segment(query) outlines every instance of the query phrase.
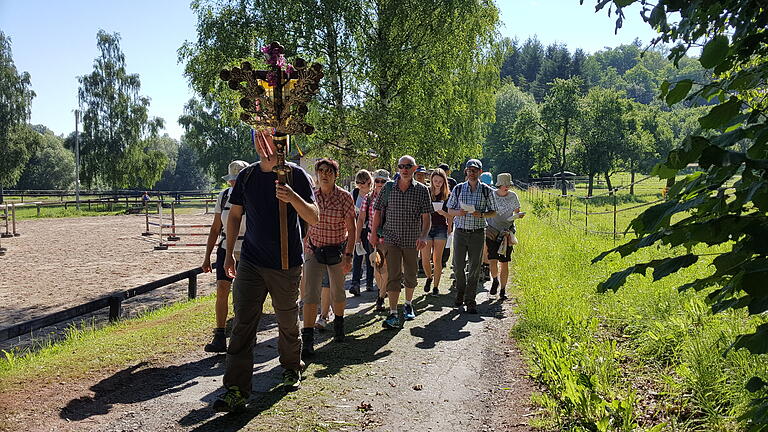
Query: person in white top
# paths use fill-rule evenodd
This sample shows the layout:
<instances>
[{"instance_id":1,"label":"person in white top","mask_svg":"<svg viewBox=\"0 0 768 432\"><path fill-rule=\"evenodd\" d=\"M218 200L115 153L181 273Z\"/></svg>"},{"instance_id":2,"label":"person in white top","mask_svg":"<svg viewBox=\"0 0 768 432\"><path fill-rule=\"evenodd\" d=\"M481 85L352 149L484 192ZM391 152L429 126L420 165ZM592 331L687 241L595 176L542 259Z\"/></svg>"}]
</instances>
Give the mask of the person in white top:
<instances>
[{"instance_id":1,"label":"person in white top","mask_svg":"<svg viewBox=\"0 0 768 432\"><path fill-rule=\"evenodd\" d=\"M214 217L207 240L205 256L201 269L205 272L212 272L212 267L210 258L214 245L218 243L217 253L215 266L216 272L217 295L215 308L216 324L212 341L204 347L205 352L225 353L227 348L225 328L228 311L228 300L232 279L226 273L224 269L224 261L226 257L226 242L225 235L230 206L229 199L232 189L235 185L238 174L249 165L246 161L237 160L230 163L228 169L228 175L221 177L229 183L230 187L220 192L217 198L214 211ZM235 243L234 252L235 256L239 261L239 255L246 229L245 217L241 221L238 237Z\"/></svg>"}]
</instances>

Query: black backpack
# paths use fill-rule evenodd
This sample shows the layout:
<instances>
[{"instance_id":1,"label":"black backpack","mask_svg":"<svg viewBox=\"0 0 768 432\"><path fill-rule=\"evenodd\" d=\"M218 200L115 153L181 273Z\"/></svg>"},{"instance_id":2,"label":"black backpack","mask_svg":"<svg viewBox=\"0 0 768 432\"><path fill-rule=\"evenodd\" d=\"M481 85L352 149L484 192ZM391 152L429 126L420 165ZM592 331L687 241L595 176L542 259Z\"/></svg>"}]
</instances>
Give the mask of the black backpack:
<instances>
[{"instance_id":1,"label":"black backpack","mask_svg":"<svg viewBox=\"0 0 768 432\"><path fill-rule=\"evenodd\" d=\"M247 188L248 181L254 169L259 166L259 162L257 162L250 165L244 169L243 180L243 189ZM304 239L308 232L308 225L306 221L298 215L297 211L297 216L299 220L300 226L300 230L301 238ZM293 187L293 181L292 169L288 175L288 184ZM243 197L243 207L245 210L245 199L246 195L244 192Z\"/></svg>"},{"instance_id":2,"label":"black backpack","mask_svg":"<svg viewBox=\"0 0 768 432\"><path fill-rule=\"evenodd\" d=\"M490 200L491 187L484 183L480 182L479 183L482 191L483 197L485 201L487 207ZM456 200L460 205L460 194L462 189L461 184L457 184L457 188L455 186L452 192L456 194Z\"/></svg>"}]
</instances>

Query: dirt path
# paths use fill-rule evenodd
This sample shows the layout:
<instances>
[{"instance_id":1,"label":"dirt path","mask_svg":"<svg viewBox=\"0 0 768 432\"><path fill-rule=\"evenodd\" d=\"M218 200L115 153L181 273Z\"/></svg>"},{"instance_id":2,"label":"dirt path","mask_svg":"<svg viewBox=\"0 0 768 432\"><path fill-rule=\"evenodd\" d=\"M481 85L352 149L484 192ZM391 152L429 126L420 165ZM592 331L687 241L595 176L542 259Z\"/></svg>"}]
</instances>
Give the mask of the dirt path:
<instances>
[{"instance_id":1,"label":"dirt path","mask_svg":"<svg viewBox=\"0 0 768 432\"><path fill-rule=\"evenodd\" d=\"M207 406L219 395L225 356L209 356L201 351L189 353L171 364L140 363L106 377L93 377L92 381L40 389L48 397L43 404L31 397L29 411L9 421L31 430L125 431L344 430L386 431L401 430L438 431L527 431L533 385L525 376L521 359L507 332L514 322L511 300L501 304L481 293L480 315L467 315L452 307L451 295L425 296L420 293L415 300L418 316L399 331L381 330L383 316L372 312L374 294L366 292L362 297L348 299L354 312L347 315L349 334L347 342L340 344L329 341L330 334L323 333L316 357L307 369L301 390L288 395L274 388L280 377L276 348L277 331L271 315L266 318L255 349L254 395L246 413L238 415L218 415Z\"/></svg>"}]
</instances>

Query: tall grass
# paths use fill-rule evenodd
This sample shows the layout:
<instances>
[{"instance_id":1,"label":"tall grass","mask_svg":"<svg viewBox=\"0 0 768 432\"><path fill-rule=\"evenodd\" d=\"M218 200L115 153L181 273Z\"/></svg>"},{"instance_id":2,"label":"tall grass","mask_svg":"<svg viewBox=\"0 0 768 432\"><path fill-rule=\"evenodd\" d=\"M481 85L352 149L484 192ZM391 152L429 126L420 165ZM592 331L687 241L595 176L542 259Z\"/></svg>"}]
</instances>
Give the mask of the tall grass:
<instances>
[{"instance_id":1,"label":"tall grass","mask_svg":"<svg viewBox=\"0 0 768 432\"><path fill-rule=\"evenodd\" d=\"M534 376L547 388L536 399L549 413L540 419L541 425L554 430L653 430L712 431L747 430L747 424L737 418L745 411L750 400L759 395L749 393L744 386L751 376L768 377L768 357L727 349L737 334L749 332L767 317L748 317L744 311L734 311L713 315L705 301L706 293L678 292L676 288L694 277L702 277L711 273L711 257L702 257L699 263L657 282L639 275L631 276L626 286L616 293L598 294L595 287L612 273L637 262L646 261L676 252L663 248L649 248L625 259L615 255L595 265L590 264L592 258L615 244L611 236L591 235L554 216L549 205L544 202L536 213L518 223L519 244L514 255L514 288L517 294L521 318L513 331L523 348ZM522 204L529 210L536 204L529 201Z\"/></svg>"}]
</instances>

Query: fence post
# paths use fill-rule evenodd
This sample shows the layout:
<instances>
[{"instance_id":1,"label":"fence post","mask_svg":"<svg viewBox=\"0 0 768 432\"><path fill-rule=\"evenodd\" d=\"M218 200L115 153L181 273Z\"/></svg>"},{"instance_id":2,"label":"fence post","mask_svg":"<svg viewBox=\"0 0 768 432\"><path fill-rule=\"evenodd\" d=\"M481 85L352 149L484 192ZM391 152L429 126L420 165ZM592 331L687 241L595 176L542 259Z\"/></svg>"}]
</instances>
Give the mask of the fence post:
<instances>
[{"instance_id":1,"label":"fence post","mask_svg":"<svg viewBox=\"0 0 768 432\"><path fill-rule=\"evenodd\" d=\"M142 236L149 236L153 233L150 232L149 221L148 202L146 202L145 204L144 202L145 217L145 221L146 229L144 233L142 233Z\"/></svg>"},{"instance_id":2,"label":"fence post","mask_svg":"<svg viewBox=\"0 0 768 432\"><path fill-rule=\"evenodd\" d=\"M613 199L613 233L614 245L615 245L617 237L617 198L616 194L614 194Z\"/></svg>"},{"instance_id":3,"label":"fence post","mask_svg":"<svg viewBox=\"0 0 768 432\"><path fill-rule=\"evenodd\" d=\"M588 214L589 216L588 207L588 199L585 199L585 234L589 233L588 232Z\"/></svg>"},{"instance_id":4,"label":"fence post","mask_svg":"<svg viewBox=\"0 0 768 432\"><path fill-rule=\"evenodd\" d=\"M12 216L12 232L14 237L16 237L20 236L20 234L16 232L16 220L15 209L16 205L14 203L11 208Z\"/></svg>"},{"instance_id":5,"label":"fence post","mask_svg":"<svg viewBox=\"0 0 768 432\"><path fill-rule=\"evenodd\" d=\"M559 221L560 205L560 197L556 197L557 212L556 216L556 220Z\"/></svg>"},{"instance_id":6,"label":"fence post","mask_svg":"<svg viewBox=\"0 0 768 432\"><path fill-rule=\"evenodd\" d=\"M40 207L41 207L39 203L37 205L36 203L37 217L40 217L40 210L41 212Z\"/></svg>"},{"instance_id":7,"label":"fence post","mask_svg":"<svg viewBox=\"0 0 768 432\"><path fill-rule=\"evenodd\" d=\"M167 250L168 246L163 244L163 226L164 224L162 210L162 201L158 201L157 204L158 211L159 229L159 244L153 248L156 250Z\"/></svg>"},{"instance_id":8,"label":"fence post","mask_svg":"<svg viewBox=\"0 0 768 432\"><path fill-rule=\"evenodd\" d=\"M122 298L116 295L109 298L109 321L112 322L119 320L121 313L121 308Z\"/></svg>"},{"instance_id":9,"label":"fence post","mask_svg":"<svg viewBox=\"0 0 768 432\"><path fill-rule=\"evenodd\" d=\"M10 234L9 229L9 220L8 205L7 202L4 206L4 211L5 227L5 231L6 232L2 233L1 237L4 238L12 237L12 234Z\"/></svg>"},{"instance_id":10,"label":"fence post","mask_svg":"<svg viewBox=\"0 0 768 432\"><path fill-rule=\"evenodd\" d=\"M179 241L180 237L176 235L176 228L175 209L175 205L174 201L171 201L171 235L168 236L168 240L171 241Z\"/></svg>"},{"instance_id":11,"label":"fence post","mask_svg":"<svg viewBox=\"0 0 768 432\"><path fill-rule=\"evenodd\" d=\"M197 294L197 274L192 273L189 277L188 284L188 299L195 299Z\"/></svg>"},{"instance_id":12,"label":"fence post","mask_svg":"<svg viewBox=\"0 0 768 432\"><path fill-rule=\"evenodd\" d=\"M573 196L572 196L570 197L569 198L569 223L571 222L572 218L572 212Z\"/></svg>"},{"instance_id":13,"label":"fence post","mask_svg":"<svg viewBox=\"0 0 768 432\"><path fill-rule=\"evenodd\" d=\"M91 211L91 201L89 198L88 203L88 210Z\"/></svg>"}]
</instances>

